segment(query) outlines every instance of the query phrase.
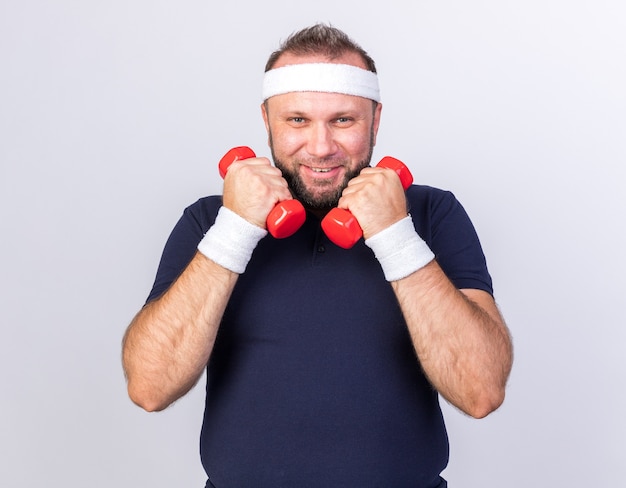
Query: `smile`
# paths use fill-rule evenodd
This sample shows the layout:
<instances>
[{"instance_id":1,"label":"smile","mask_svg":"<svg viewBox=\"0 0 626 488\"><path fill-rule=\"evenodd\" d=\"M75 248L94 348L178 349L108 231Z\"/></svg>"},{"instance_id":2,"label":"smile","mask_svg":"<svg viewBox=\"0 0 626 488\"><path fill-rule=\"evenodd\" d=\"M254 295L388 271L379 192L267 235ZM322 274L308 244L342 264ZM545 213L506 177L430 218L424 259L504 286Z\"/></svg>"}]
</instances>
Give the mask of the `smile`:
<instances>
[{"instance_id":1,"label":"smile","mask_svg":"<svg viewBox=\"0 0 626 488\"><path fill-rule=\"evenodd\" d=\"M334 181L341 176L344 170L343 165L338 165L328 166L323 164L321 161L312 165L305 165L301 166L300 171L302 171L301 176L311 182L328 184L328 182Z\"/></svg>"}]
</instances>

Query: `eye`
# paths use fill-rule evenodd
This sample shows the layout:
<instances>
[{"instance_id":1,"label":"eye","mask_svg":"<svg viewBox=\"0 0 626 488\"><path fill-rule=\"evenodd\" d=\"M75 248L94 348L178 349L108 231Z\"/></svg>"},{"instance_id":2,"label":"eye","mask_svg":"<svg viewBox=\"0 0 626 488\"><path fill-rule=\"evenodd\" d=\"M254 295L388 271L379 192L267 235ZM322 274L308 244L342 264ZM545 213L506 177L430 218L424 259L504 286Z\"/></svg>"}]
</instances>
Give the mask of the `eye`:
<instances>
[{"instance_id":1,"label":"eye","mask_svg":"<svg viewBox=\"0 0 626 488\"><path fill-rule=\"evenodd\" d=\"M295 116L297 117L292 117L288 118L288 121L295 124L301 124L305 122L305 120L303 117L299 117Z\"/></svg>"},{"instance_id":2,"label":"eye","mask_svg":"<svg viewBox=\"0 0 626 488\"><path fill-rule=\"evenodd\" d=\"M347 125L351 124L354 120L353 118L349 117L339 117L336 119L336 123L340 125Z\"/></svg>"}]
</instances>

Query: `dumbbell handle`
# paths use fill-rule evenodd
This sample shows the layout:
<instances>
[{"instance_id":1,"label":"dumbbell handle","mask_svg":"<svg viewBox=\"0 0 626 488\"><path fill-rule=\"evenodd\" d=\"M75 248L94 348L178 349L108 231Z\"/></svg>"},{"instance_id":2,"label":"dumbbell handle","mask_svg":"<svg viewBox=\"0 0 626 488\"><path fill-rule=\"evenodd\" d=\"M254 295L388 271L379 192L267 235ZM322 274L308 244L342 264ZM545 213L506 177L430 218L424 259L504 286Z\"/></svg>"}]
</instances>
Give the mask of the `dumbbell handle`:
<instances>
[{"instance_id":1,"label":"dumbbell handle","mask_svg":"<svg viewBox=\"0 0 626 488\"><path fill-rule=\"evenodd\" d=\"M362 230L356 218L348 210L339 208L333 208L321 221L322 228L329 239L337 245L345 249L350 249L363 235ZM384 168L388 168L394 170L398 175L405 192L413 182L413 177L409 169L399 160L389 156L385 156L375 167Z\"/></svg>"},{"instance_id":2,"label":"dumbbell handle","mask_svg":"<svg viewBox=\"0 0 626 488\"><path fill-rule=\"evenodd\" d=\"M296 232L302 225L306 218L306 213L304 208L300 202L294 199L279 202L269 213L266 222L267 228L270 234L276 238L285 238L290 236ZM231 149L222 157L218 165L219 174L224 178L231 164L238 160L243 160L257 157L252 149L246 146L240 146Z\"/></svg>"}]
</instances>

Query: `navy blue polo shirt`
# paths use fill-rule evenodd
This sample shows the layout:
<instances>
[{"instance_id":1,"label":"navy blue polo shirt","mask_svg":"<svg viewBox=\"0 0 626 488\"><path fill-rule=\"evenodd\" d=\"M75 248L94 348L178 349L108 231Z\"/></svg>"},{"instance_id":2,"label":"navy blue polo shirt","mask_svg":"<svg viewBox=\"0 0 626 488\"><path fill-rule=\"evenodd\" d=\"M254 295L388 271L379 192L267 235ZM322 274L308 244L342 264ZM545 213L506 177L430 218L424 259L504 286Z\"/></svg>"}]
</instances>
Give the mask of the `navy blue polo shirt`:
<instances>
[{"instance_id":1,"label":"navy blue polo shirt","mask_svg":"<svg viewBox=\"0 0 626 488\"><path fill-rule=\"evenodd\" d=\"M332 244L321 230L319 219L309 214L303 228L287 239L275 239L269 235L260 241L244 274L240 276L227 306L207 369L206 404L200 445L202 462L209 478L208 487L385 487L440 488L446 485L439 475L448 462L448 442L438 396L421 371L398 302L371 250L361 240L349 251ZM416 184L406 191L415 228L432 249L442 269L458 288L473 288L492 292L491 280L476 232L461 204L448 192ZM178 276L196 252L197 244L212 224L222 201L218 196L201 199L186 209L167 242L149 300L159 297Z\"/></svg>"}]
</instances>

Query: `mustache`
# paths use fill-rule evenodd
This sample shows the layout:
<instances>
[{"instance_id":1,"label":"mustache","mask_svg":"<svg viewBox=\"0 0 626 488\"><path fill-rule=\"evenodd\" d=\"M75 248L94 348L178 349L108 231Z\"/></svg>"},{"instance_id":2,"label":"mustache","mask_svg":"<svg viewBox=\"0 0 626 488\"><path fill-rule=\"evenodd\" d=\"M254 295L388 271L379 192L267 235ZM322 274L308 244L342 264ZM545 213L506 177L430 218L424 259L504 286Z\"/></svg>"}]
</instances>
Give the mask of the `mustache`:
<instances>
[{"instance_id":1,"label":"mustache","mask_svg":"<svg viewBox=\"0 0 626 488\"><path fill-rule=\"evenodd\" d=\"M349 162L345 157L328 156L330 157L318 158L296 159L294 162L298 164L310 167L331 166L346 166Z\"/></svg>"}]
</instances>

